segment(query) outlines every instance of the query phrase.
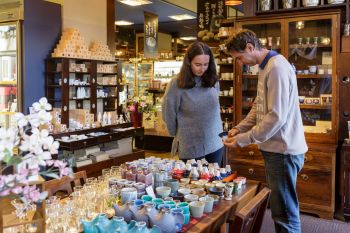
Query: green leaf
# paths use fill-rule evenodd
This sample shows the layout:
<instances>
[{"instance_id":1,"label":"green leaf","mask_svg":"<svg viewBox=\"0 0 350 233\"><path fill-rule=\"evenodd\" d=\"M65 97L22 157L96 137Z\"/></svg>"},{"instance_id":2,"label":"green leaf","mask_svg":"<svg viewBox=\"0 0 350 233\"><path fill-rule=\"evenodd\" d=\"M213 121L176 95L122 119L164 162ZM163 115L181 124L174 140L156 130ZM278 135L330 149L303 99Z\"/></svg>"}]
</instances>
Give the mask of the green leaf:
<instances>
[{"instance_id":1,"label":"green leaf","mask_svg":"<svg viewBox=\"0 0 350 233\"><path fill-rule=\"evenodd\" d=\"M8 163L12 157L12 155L10 151L6 148L4 149L5 155L3 160L7 165Z\"/></svg>"},{"instance_id":2,"label":"green leaf","mask_svg":"<svg viewBox=\"0 0 350 233\"><path fill-rule=\"evenodd\" d=\"M18 156L12 156L7 163L7 165L16 165L20 163L21 161L22 163L22 157Z\"/></svg>"}]
</instances>

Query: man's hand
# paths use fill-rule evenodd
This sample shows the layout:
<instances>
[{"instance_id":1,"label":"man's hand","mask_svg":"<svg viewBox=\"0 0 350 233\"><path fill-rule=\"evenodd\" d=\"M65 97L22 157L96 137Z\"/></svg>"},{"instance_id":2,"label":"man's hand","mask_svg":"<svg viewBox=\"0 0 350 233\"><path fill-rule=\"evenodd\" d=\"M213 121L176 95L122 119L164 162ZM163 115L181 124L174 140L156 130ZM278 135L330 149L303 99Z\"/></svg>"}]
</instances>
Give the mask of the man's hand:
<instances>
[{"instance_id":1,"label":"man's hand","mask_svg":"<svg viewBox=\"0 0 350 233\"><path fill-rule=\"evenodd\" d=\"M238 148L239 146L235 137L231 137L227 138L227 139L223 141L223 143L226 147L233 148Z\"/></svg>"},{"instance_id":2,"label":"man's hand","mask_svg":"<svg viewBox=\"0 0 350 233\"><path fill-rule=\"evenodd\" d=\"M240 131L238 129L234 128L232 128L228 133L228 137L231 138L240 133Z\"/></svg>"}]
</instances>

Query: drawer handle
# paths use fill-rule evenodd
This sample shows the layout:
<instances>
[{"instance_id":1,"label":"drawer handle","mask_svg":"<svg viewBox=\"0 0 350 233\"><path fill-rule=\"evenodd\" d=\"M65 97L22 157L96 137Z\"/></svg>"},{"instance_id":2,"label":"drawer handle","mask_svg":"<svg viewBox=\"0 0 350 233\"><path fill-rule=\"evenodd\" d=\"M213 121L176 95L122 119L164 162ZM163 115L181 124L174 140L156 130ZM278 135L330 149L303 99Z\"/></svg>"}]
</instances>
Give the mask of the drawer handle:
<instances>
[{"instance_id":1,"label":"drawer handle","mask_svg":"<svg viewBox=\"0 0 350 233\"><path fill-rule=\"evenodd\" d=\"M254 156L254 151L250 151L247 153L251 156Z\"/></svg>"},{"instance_id":2,"label":"drawer handle","mask_svg":"<svg viewBox=\"0 0 350 233\"><path fill-rule=\"evenodd\" d=\"M309 179L308 175L304 174L302 174L301 177L304 181L307 181Z\"/></svg>"},{"instance_id":3,"label":"drawer handle","mask_svg":"<svg viewBox=\"0 0 350 233\"><path fill-rule=\"evenodd\" d=\"M254 169L253 168L249 168L251 169L248 169L249 174L253 174L254 173Z\"/></svg>"},{"instance_id":4,"label":"drawer handle","mask_svg":"<svg viewBox=\"0 0 350 233\"><path fill-rule=\"evenodd\" d=\"M88 142L84 141L83 144L86 145L87 143Z\"/></svg>"}]
</instances>

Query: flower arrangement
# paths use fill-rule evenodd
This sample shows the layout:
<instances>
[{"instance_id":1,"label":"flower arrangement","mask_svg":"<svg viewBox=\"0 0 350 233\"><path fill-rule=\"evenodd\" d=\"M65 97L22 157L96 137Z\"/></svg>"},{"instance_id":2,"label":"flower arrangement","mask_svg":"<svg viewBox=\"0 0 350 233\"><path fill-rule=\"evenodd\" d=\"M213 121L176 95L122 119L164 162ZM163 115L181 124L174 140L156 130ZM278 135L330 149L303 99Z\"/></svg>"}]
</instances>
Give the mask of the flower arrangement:
<instances>
[{"instance_id":1,"label":"flower arrangement","mask_svg":"<svg viewBox=\"0 0 350 233\"><path fill-rule=\"evenodd\" d=\"M142 97L136 96L134 96L128 100L128 109L130 112L134 112L138 111L139 113L153 111L153 104L152 99L146 96L140 96Z\"/></svg>"},{"instance_id":2,"label":"flower arrangement","mask_svg":"<svg viewBox=\"0 0 350 233\"><path fill-rule=\"evenodd\" d=\"M24 203L37 202L44 200L47 196L47 192L40 192L38 188L34 185L30 185L30 181L36 180L40 175L48 177L57 178L72 174L71 168L67 167L65 162L58 160L52 160L51 154L58 154L59 143L51 136L49 136L49 131L41 126L50 123L52 117L49 112L52 108L46 98L42 98L32 105L32 113L25 115L21 113L16 113L14 117L17 126L6 129L0 127L0 197L12 195L16 195L20 197ZM18 148L18 154L14 154L14 148ZM11 167L14 172L11 173L7 172Z\"/></svg>"}]
</instances>

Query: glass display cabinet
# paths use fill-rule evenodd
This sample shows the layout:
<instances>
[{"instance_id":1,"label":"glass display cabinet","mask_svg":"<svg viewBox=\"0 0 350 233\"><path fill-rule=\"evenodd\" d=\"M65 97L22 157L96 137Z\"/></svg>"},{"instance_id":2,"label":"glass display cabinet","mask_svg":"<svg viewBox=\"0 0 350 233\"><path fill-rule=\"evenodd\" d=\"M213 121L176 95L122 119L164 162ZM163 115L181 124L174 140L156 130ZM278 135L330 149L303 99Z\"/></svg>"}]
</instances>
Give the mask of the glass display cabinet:
<instances>
[{"instance_id":1,"label":"glass display cabinet","mask_svg":"<svg viewBox=\"0 0 350 233\"><path fill-rule=\"evenodd\" d=\"M123 62L122 65L122 75L124 80L127 87L127 93L130 98L136 94L135 85L135 75L136 73L135 68L136 64L135 63L131 63Z\"/></svg>"},{"instance_id":2,"label":"glass display cabinet","mask_svg":"<svg viewBox=\"0 0 350 233\"><path fill-rule=\"evenodd\" d=\"M9 23L0 23L0 127L8 127L12 124L11 121L11 117L15 112L20 111L19 106L20 106L19 99L20 95L19 84L19 70L18 59L20 59L19 42L19 37L18 32L19 26L17 22L13 22Z\"/></svg>"},{"instance_id":3,"label":"glass display cabinet","mask_svg":"<svg viewBox=\"0 0 350 233\"><path fill-rule=\"evenodd\" d=\"M150 82L153 78L153 62L148 62L150 63L137 63L136 83L137 85L137 92L139 96L146 95L147 95L147 89L149 88L150 84Z\"/></svg>"}]
</instances>

